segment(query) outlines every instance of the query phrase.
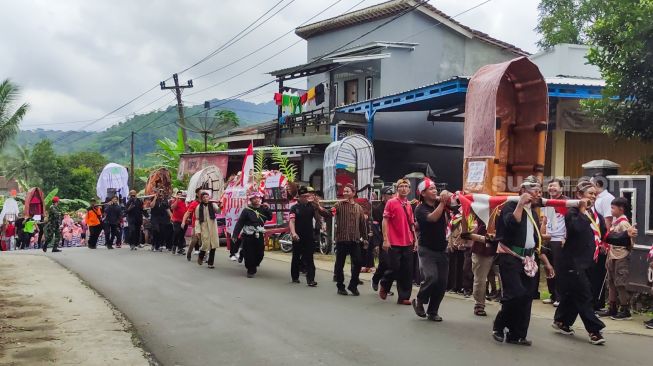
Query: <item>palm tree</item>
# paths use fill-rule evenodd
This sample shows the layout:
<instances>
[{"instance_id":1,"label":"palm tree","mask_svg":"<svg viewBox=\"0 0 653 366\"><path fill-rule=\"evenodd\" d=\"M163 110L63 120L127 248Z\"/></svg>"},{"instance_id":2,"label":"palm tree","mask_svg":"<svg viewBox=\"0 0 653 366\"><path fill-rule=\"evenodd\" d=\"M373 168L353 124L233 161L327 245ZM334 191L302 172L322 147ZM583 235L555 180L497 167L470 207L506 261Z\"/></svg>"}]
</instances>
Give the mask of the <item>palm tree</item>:
<instances>
[{"instance_id":1,"label":"palm tree","mask_svg":"<svg viewBox=\"0 0 653 366\"><path fill-rule=\"evenodd\" d=\"M20 88L12 83L9 79L5 79L0 85L0 151L4 148L7 142L13 138L18 133L20 121L23 119L28 110L29 105L25 103L14 110L14 105L19 98L20 94Z\"/></svg>"},{"instance_id":2,"label":"palm tree","mask_svg":"<svg viewBox=\"0 0 653 366\"><path fill-rule=\"evenodd\" d=\"M3 165L2 170L4 175L9 179L15 178L22 185L29 186L36 177L31 176L31 170L33 169L31 152L29 148L21 146L17 144L13 144L14 150L11 154L6 154L3 158Z\"/></svg>"}]
</instances>

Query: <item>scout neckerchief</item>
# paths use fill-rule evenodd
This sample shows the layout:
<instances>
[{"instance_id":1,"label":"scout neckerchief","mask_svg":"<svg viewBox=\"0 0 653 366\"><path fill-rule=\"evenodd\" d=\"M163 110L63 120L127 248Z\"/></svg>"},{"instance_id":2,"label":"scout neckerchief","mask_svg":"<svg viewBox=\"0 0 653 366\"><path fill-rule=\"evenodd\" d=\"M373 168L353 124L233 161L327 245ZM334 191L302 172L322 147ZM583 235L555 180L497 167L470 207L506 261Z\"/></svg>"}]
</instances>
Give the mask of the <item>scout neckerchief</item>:
<instances>
[{"instance_id":1,"label":"scout neckerchief","mask_svg":"<svg viewBox=\"0 0 653 366\"><path fill-rule=\"evenodd\" d=\"M590 219L591 223L591 227L594 235L595 247L595 251L593 257L594 261L598 263L598 258L600 251L601 246L602 248L602 238L599 223L599 219L598 215L595 210L591 209L585 211L585 215Z\"/></svg>"},{"instance_id":2,"label":"scout neckerchief","mask_svg":"<svg viewBox=\"0 0 653 366\"><path fill-rule=\"evenodd\" d=\"M538 266L533 257L534 256L522 256L516 253L510 248L502 243L500 242L496 253L502 254L502 253L511 255L521 259L524 266L524 271L526 275L532 278L537 274L538 270ZM537 234L538 240L536 249L539 254L541 249L542 238L538 227L532 215L529 208L523 208L530 221L533 226L534 230Z\"/></svg>"},{"instance_id":3,"label":"scout neckerchief","mask_svg":"<svg viewBox=\"0 0 653 366\"><path fill-rule=\"evenodd\" d=\"M261 225L263 225L265 222L263 215L261 213L254 209L249 206L248 206L244 209L254 212L257 218L261 221Z\"/></svg>"},{"instance_id":4,"label":"scout neckerchief","mask_svg":"<svg viewBox=\"0 0 653 366\"><path fill-rule=\"evenodd\" d=\"M624 215L621 216L613 221L610 230L610 232L614 231L618 225L622 222L629 222L628 218ZM607 233L608 234L607 232L604 238L607 237Z\"/></svg>"}]
</instances>

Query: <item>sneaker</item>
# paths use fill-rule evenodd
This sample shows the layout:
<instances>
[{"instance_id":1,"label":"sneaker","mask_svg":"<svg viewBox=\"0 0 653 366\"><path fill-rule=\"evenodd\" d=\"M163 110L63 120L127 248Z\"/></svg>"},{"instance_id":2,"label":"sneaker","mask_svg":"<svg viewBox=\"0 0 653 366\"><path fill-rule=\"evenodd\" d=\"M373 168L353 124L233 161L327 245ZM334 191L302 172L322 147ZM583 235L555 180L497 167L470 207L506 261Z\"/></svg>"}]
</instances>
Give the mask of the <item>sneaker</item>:
<instances>
[{"instance_id":1,"label":"sneaker","mask_svg":"<svg viewBox=\"0 0 653 366\"><path fill-rule=\"evenodd\" d=\"M237 261L237 259L235 255L230 255L229 258L231 261Z\"/></svg>"},{"instance_id":2,"label":"sneaker","mask_svg":"<svg viewBox=\"0 0 653 366\"><path fill-rule=\"evenodd\" d=\"M53 253L58 252L62 252L62 250L58 249L53 249L52 251Z\"/></svg>"},{"instance_id":3,"label":"sneaker","mask_svg":"<svg viewBox=\"0 0 653 366\"><path fill-rule=\"evenodd\" d=\"M505 335L503 331L499 331L495 330L492 332L492 336L494 340L498 342L503 343L505 338Z\"/></svg>"},{"instance_id":4,"label":"sneaker","mask_svg":"<svg viewBox=\"0 0 653 366\"><path fill-rule=\"evenodd\" d=\"M524 346L531 346L533 342L525 338L521 338L513 339L508 338L507 340L506 338L506 343Z\"/></svg>"},{"instance_id":5,"label":"sneaker","mask_svg":"<svg viewBox=\"0 0 653 366\"><path fill-rule=\"evenodd\" d=\"M552 305L557 308L560 304L560 302L558 301L554 301Z\"/></svg>"},{"instance_id":6,"label":"sneaker","mask_svg":"<svg viewBox=\"0 0 653 366\"><path fill-rule=\"evenodd\" d=\"M300 280L298 279L292 279L292 283L300 283Z\"/></svg>"},{"instance_id":7,"label":"sneaker","mask_svg":"<svg viewBox=\"0 0 653 366\"><path fill-rule=\"evenodd\" d=\"M647 329L653 329L653 319L652 319L648 321L645 321L644 324Z\"/></svg>"},{"instance_id":8,"label":"sneaker","mask_svg":"<svg viewBox=\"0 0 653 366\"><path fill-rule=\"evenodd\" d=\"M397 304L400 305L412 305L411 301L407 299L403 300L401 300L397 301Z\"/></svg>"},{"instance_id":9,"label":"sneaker","mask_svg":"<svg viewBox=\"0 0 653 366\"><path fill-rule=\"evenodd\" d=\"M619 311L616 315L609 317L613 320L628 320L632 319L632 316L629 310L621 310L623 311Z\"/></svg>"},{"instance_id":10,"label":"sneaker","mask_svg":"<svg viewBox=\"0 0 653 366\"><path fill-rule=\"evenodd\" d=\"M412 305L415 312L417 316L421 318L425 318L427 315L424 310L423 305L417 298L416 298L412 300Z\"/></svg>"},{"instance_id":11,"label":"sneaker","mask_svg":"<svg viewBox=\"0 0 653 366\"><path fill-rule=\"evenodd\" d=\"M355 287L350 286L346 288L351 292L351 294L354 296L360 296L360 293L356 287Z\"/></svg>"},{"instance_id":12,"label":"sneaker","mask_svg":"<svg viewBox=\"0 0 653 366\"><path fill-rule=\"evenodd\" d=\"M545 304L551 304L553 303L552 299L548 298L550 299L545 299L541 301Z\"/></svg>"},{"instance_id":13,"label":"sneaker","mask_svg":"<svg viewBox=\"0 0 653 366\"><path fill-rule=\"evenodd\" d=\"M427 318L430 321L438 322L442 322L443 320L444 319L437 314L429 314Z\"/></svg>"},{"instance_id":14,"label":"sneaker","mask_svg":"<svg viewBox=\"0 0 653 366\"><path fill-rule=\"evenodd\" d=\"M377 292L379 289L379 284L374 282L375 281L371 281L371 287L374 292Z\"/></svg>"},{"instance_id":15,"label":"sneaker","mask_svg":"<svg viewBox=\"0 0 653 366\"><path fill-rule=\"evenodd\" d=\"M215 268L214 265L208 265L209 270L210 269L214 269Z\"/></svg>"},{"instance_id":16,"label":"sneaker","mask_svg":"<svg viewBox=\"0 0 653 366\"><path fill-rule=\"evenodd\" d=\"M601 345L605 343L605 338L598 332L594 333L590 333L589 336L589 342L594 345Z\"/></svg>"},{"instance_id":17,"label":"sneaker","mask_svg":"<svg viewBox=\"0 0 653 366\"><path fill-rule=\"evenodd\" d=\"M309 287L317 287L318 283L314 281L310 282L306 285Z\"/></svg>"},{"instance_id":18,"label":"sneaker","mask_svg":"<svg viewBox=\"0 0 653 366\"><path fill-rule=\"evenodd\" d=\"M379 296L382 300L386 300L388 293L386 289L385 289L383 285L382 284L379 288Z\"/></svg>"},{"instance_id":19,"label":"sneaker","mask_svg":"<svg viewBox=\"0 0 653 366\"><path fill-rule=\"evenodd\" d=\"M338 294L343 296L347 296L349 295L345 288L339 288L337 291Z\"/></svg>"},{"instance_id":20,"label":"sneaker","mask_svg":"<svg viewBox=\"0 0 653 366\"><path fill-rule=\"evenodd\" d=\"M565 335L570 335L570 336L575 334L575 331L568 326L560 322L555 322L551 325L553 329L554 329L559 333Z\"/></svg>"},{"instance_id":21,"label":"sneaker","mask_svg":"<svg viewBox=\"0 0 653 366\"><path fill-rule=\"evenodd\" d=\"M247 278L254 278L255 275L252 273L247 273Z\"/></svg>"},{"instance_id":22,"label":"sneaker","mask_svg":"<svg viewBox=\"0 0 653 366\"><path fill-rule=\"evenodd\" d=\"M609 308L605 309L601 309L595 312L598 317L611 317L617 315L618 312L616 306L610 306Z\"/></svg>"},{"instance_id":23,"label":"sneaker","mask_svg":"<svg viewBox=\"0 0 653 366\"><path fill-rule=\"evenodd\" d=\"M472 292L468 290L464 290L463 292L463 296L466 298L467 298L471 297L472 293Z\"/></svg>"}]
</instances>

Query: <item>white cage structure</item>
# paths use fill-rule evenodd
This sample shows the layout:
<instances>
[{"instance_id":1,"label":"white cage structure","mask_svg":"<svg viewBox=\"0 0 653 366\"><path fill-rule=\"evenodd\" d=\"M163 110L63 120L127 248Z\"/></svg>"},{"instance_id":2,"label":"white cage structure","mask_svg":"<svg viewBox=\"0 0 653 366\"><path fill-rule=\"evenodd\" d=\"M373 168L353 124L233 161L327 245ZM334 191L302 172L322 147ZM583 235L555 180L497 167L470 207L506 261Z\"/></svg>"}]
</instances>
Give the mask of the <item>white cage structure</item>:
<instances>
[{"instance_id":1,"label":"white cage structure","mask_svg":"<svg viewBox=\"0 0 653 366\"><path fill-rule=\"evenodd\" d=\"M359 197L371 200L373 179L375 166L374 149L372 143L363 136L359 134L348 136L341 140L332 142L325 150L323 171L324 175L324 186L323 188L326 200L337 200L337 188L336 175L337 169L343 169L356 172L356 185L359 192L365 191Z\"/></svg>"},{"instance_id":2,"label":"white cage structure","mask_svg":"<svg viewBox=\"0 0 653 366\"><path fill-rule=\"evenodd\" d=\"M127 170L124 166L114 163L108 163L103 169L98 179L96 189L97 196L100 197L102 202L106 201L110 189L115 191L116 195L126 197L129 191L128 182L129 178L129 174Z\"/></svg>"},{"instance_id":3,"label":"white cage structure","mask_svg":"<svg viewBox=\"0 0 653 366\"><path fill-rule=\"evenodd\" d=\"M214 165L210 165L205 168L193 174L190 179L187 191L186 203L195 200L195 191L198 187L210 192L211 200L217 201L221 199L225 188L224 177L220 169Z\"/></svg>"}]
</instances>

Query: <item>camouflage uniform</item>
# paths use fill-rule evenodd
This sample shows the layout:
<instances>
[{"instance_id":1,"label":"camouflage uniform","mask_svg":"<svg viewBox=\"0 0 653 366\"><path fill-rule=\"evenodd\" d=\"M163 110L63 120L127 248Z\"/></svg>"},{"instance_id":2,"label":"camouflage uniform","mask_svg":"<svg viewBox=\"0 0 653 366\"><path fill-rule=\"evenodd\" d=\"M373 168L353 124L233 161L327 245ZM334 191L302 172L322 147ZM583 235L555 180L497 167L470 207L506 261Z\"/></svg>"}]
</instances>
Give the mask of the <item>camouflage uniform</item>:
<instances>
[{"instance_id":1,"label":"camouflage uniform","mask_svg":"<svg viewBox=\"0 0 653 366\"><path fill-rule=\"evenodd\" d=\"M46 234L45 241L43 245L43 251L46 252L48 245L52 244L53 251L57 249L58 246L62 239L61 232L60 228L62 224L63 215L58 206L59 205L52 204L48 210L48 220L46 226Z\"/></svg>"}]
</instances>

